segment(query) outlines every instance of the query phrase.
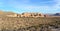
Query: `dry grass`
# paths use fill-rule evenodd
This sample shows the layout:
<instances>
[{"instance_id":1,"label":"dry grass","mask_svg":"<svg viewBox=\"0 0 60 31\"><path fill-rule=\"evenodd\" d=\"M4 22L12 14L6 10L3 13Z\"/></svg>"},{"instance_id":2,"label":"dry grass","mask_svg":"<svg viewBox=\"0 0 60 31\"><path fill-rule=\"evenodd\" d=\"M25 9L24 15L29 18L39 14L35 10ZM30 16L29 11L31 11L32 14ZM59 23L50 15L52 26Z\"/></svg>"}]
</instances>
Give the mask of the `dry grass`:
<instances>
[{"instance_id":1,"label":"dry grass","mask_svg":"<svg viewBox=\"0 0 60 31\"><path fill-rule=\"evenodd\" d=\"M21 18L16 17L12 17L0 16L0 29L4 30L8 29L6 30L16 30L25 29L23 30L25 31L25 30L28 31L31 29L32 30L36 30L37 29L38 30L42 28L38 28L46 25L48 26L46 27L50 26L54 26L58 25L59 28L60 26L59 27L60 23L60 17L49 17L45 18L47 17L43 18L34 18L30 17L30 18L25 17L27 18L23 17L22 18L20 17ZM26 30L27 28L28 30Z\"/></svg>"}]
</instances>

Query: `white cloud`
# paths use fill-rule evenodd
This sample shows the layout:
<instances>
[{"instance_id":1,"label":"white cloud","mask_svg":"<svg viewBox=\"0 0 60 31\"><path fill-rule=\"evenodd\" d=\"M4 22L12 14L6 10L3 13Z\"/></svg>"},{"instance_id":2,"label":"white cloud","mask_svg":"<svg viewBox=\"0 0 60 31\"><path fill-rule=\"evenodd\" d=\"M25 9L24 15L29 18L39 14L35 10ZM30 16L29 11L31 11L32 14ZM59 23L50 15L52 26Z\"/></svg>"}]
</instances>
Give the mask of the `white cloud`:
<instances>
[{"instance_id":1,"label":"white cloud","mask_svg":"<svg viewBox=\"0 0 60 31\"><path fill-rule=\"evenodd\" d=\"M54 0L58 3L55 5L54 4L54 8L59 9L60 7L60 0Z\"/></svg>"},{"instance_id":2,"label":"white cloud","mask_svg":"<svg viewBox=\"0 0 60 31\"><path fill-rule=\"evenodd\" d=\"M48 11L47 10L51 11L49 10L53 11L52 10L54 11L55 9L55 11L59 9L60 9L60 0L53 0L57 3L56 4L52 6L47 6L49 5L45 6L47 5L43 6L39 6L31 5L26 4L21 4L22 2L19 3L19 2L12 0L14 1L9 1L9 5L14 8L20 10L27 10L25 11L32 10L30 11L39 10L37 11L42 10L40 11L44 10ZM24 3L29 3L29 0L22 0L23 2Z\"/></svg>"}]
</instances>

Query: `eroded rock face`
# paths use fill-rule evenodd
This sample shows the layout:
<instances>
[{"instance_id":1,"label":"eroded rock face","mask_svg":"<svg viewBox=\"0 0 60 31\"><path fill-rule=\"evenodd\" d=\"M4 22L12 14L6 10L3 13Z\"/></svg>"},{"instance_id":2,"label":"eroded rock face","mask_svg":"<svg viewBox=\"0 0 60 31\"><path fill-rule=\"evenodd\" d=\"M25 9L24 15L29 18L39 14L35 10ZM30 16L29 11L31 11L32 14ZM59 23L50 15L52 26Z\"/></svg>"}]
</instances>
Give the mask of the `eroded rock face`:
<instances>
[{"instance_id":1,"label":"eroded rock face","mask_svg":"<svg viewBox=\"0 0 60 31\"><path fill-rule=\"evenodd\" d=\"M44 17L44 15L40 13L27 13L17 14L13 12L6 12L0 11L0 16L4 16L11 17Z\"/></svg>"},{"instance_id":2,"label":"eroded rock face","mask_svg":"<svg viewBox=\"0 0 60 31\"><path fill-rule=\"evenodd\" d=\"M40 13L23 13L22 12L21 17L44 17L44 15Z\"/></svg>"},{"instance_id":3,"label":"eroded rock face","mask_svg":"<svg viewBox=\"0 0 60 31\"><path fill-rule=\"evenodd\" d=\"M4 16L11 17L44 17L44 15L40 13L26 13L18 14L11 12L1 12L0 10L0 16Z\"/></svg>"}]
</instances>

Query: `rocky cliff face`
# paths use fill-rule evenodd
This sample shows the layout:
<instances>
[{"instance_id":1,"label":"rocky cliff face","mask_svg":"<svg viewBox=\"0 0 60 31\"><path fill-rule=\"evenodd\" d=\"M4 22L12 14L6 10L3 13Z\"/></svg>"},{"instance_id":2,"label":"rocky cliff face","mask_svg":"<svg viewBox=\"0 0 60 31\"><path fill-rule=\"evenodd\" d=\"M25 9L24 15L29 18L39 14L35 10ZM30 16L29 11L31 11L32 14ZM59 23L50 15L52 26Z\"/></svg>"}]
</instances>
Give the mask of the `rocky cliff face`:
<instances>
[{"instance_id":1,"label":"rocky cliff face","mask_svg":"<svg viewBox=\"0 0 60 31\"><path fill-rule=\"evenodd\" d=\"M23 13L22 12L21 17L44 17L44 15L40 13Z\"/></svg>"},{"instance_id":2,"label":"rocky cliff face","mask_svg":"<svg viewBox=\"0 0 60 31\"><path fill-rule=\"evenodd\" d=\"M1 12L0 10L0 16L4 16L11 17L44 17L44 15L40 13L26 13L18 14L11 12Z\"/></svg>"}]
</instances>

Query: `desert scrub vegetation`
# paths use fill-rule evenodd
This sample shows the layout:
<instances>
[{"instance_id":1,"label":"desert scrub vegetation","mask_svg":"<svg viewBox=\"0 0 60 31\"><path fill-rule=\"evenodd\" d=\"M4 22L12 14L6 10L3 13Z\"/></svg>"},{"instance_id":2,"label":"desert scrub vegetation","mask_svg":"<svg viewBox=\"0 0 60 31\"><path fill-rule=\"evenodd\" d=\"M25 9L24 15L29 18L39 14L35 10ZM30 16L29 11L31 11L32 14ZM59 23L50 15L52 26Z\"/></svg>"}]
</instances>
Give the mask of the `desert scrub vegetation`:
<instances>
[{"instance_id":1,"label":"desert scrub vegetation","mask_svg":"<svg viewBox=\"0 0 60 31\"><path fill-rule=\"evenodd\" d=\"M48 18L44 17L39 18L27 17L12 17L0 16L0 30L3 31L50 31L52 30L48 27L59 28L60 26L60 17L46 17Z\"/></svg>"}]
</instances>

